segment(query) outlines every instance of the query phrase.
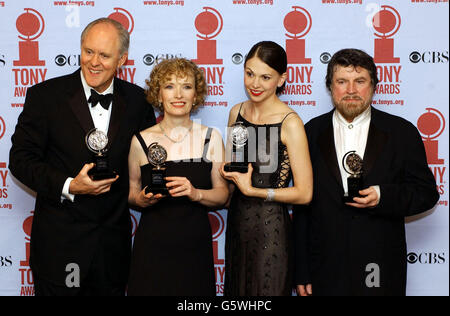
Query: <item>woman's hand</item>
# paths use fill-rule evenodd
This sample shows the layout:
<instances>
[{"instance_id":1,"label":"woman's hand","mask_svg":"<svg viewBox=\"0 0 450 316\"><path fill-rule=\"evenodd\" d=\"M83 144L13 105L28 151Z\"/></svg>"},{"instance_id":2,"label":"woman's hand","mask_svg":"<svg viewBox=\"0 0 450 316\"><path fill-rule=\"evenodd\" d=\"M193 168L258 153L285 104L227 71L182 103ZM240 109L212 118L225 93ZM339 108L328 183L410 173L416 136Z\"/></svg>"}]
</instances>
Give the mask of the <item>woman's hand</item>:
<instances>
[{"instance_id":1,"label":"woman's hand","mask_svg":"<svg viewBox=\"0 0 450 316\"><path fill-rule=\"evenodd\" d=\"M187 178L183 177L166 177L167 184L166 185L169 190L169 194L173 197L178 197L187 196L190 200L194 202L198 202L202 199L202 195L201 191L195 188Z\"/></svg>"},{"instance_id":2,"label":"woman's hand","mask_svg":"<svg viewBox=\"0 0 450 316\"><path fill-rule=\"evenodd\" d=\"M249 196L251 196L251 193L253 189L251 177L252 177L253 168L251 163L248 164L248 172L246 173L234 172L226 172L224 169L225 163L223 163L221 167L220 172L223 178L230 181L234 182L234 183L244 195Z\"/></svg>"},{"instance_id":3,"label":"woman's hand","mask_svg":"<svg viewBox=\"0 0 450 316\"><path fill-rule=\"evenodd\" d=\"M154 194L150 192L146 194L146 192L145 194L146 188L144 188L138 195L135 201L135 204L140 207L145 208L151 206L152 206L160 201L160 200L165 197L161 194L158 194L154 195Z\"/></svg>"}]
</instances>

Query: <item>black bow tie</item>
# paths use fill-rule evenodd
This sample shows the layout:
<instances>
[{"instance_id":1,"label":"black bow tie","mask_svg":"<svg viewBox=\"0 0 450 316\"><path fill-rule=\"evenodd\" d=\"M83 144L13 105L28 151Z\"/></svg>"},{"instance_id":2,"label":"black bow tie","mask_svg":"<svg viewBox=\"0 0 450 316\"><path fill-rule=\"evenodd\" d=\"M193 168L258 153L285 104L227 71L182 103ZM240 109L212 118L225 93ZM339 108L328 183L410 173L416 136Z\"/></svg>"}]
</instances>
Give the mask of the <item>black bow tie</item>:
<instances>
[{"instance_id":1,"label":"black bow tie","mask_svg":"<svg viewBox=\"0 0 450 316\"><path fill-rule=\"evenodd\" d=\"M101 95L103 94L98 94L95 90L91 89L91 95L88 100L89 103L91 103L91 107L93 107L97 105L97 103L101 103L99 104L106 110L108 110L113 98L113 95L111 94Z\"/></svg>"}]
</instances>

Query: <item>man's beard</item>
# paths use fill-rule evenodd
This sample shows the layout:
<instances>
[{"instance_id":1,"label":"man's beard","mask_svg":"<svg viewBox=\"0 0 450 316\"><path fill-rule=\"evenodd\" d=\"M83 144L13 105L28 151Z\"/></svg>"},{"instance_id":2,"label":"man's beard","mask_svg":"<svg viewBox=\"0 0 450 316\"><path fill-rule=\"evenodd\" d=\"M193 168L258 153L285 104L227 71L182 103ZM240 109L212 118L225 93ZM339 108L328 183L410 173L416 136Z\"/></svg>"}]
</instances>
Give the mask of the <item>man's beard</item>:
<instances>
[{"instance_id":1,"label":"man's beard","mask_svg":"<svg viewBox=\"0 0 450 316\"><path fill-rule=\"evenodd\" d=\"M359 115L363 113L371 104L372 98L369 99L369 101L366 101L362 98L358 96L348 96L343 98L338 102L334 100L333 101L335 107L339 112L346 120L350 122Z\"/></svg>"}]
</instances>

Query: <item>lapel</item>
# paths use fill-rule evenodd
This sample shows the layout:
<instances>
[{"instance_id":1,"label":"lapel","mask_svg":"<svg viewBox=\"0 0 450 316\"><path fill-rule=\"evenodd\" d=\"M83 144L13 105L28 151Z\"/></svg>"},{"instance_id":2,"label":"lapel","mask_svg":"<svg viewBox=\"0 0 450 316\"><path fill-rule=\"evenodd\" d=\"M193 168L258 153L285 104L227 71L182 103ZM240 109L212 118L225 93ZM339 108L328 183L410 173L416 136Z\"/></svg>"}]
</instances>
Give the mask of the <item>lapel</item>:
<instances>
[{"instance_id":1,"label":"lapel","mask_svg":"<svg viewBox=\"0 0 450 316\"><path fill-rule=\"evenodd\" d=\"M364 155L364 160L363 173L366 178L369 175L376 161L383 149L389 137L387 133L382 130L382 124L379 111L372 107L371 111L371 120L366 147Z\"/></svg>"},{"instance_id":2,"label":"lapel","mask_svg":"<svg viewBox=\"0 0 450 316\"><path fill-rule=\"evenodd\" d=\"M337 154L336 154L334 138L334 133L332 121L334 110L333 110L327 114L326 121L326 126L322 134L320 135L318 140L322 156L325 162L334 178L342 189L343 191L341 176L337 159Z\"/></svg>"},{"instance_id":3,"label":"lapel","mask_svg":"<svg viewBox=\"0 0 450 316\"><path fill-rule=\"evenodd\" d=\"M91 116L86 98L81 81L81 74L80 69L73 74L71 79L73 80L72 84L68 85L69 89L73 89L69 98L69 105L79 122L85 133L86 134L94 128L94 123Z\"/></svg>"},{"instance_id":4,"label":"lapel","mask_svg":"<svg viewBox=\"0 0 450 316\"><path fill-rule=\"evenodd\" d=\"M114 90L112 107L112 111L109 124L108 132L109 146L111 146L119 129L121 120L124 116L126 108L126 104L125 100L123 96L123 89L121 84L118 78L114 78Z\"/></svg>"}]
</instances>

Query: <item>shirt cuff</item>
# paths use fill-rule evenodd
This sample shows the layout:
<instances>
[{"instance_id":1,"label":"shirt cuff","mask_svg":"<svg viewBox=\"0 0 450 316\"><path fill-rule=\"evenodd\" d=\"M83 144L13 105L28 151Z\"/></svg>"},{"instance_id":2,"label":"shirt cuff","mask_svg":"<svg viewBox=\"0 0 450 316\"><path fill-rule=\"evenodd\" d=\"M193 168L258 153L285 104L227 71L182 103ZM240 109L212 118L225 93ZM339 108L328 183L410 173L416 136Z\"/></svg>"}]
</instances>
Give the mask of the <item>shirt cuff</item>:
<instances>
[{"instance_id":1,"label":"shirt cuff","mask_svg":"<svg viewBox=\"0 0 450 316\"><path fill-rule=\"evenodd\" d=\"M69 193L69 189L71 181L75 178L68 177L70 178L67 178L64 184L62 192L61 201L62 202L66 199L72 201L70 202L74 202L74 199L75 195Z\"/></svg>"},{"instance_id":2,"label":"shirt cuff","mask_svg":"<svg viewBox=\"0 0 450 316\"><path fill-rule=\"evenodd\" d=\"M381 195L380 186L378 185L374 185L376 186L373 186L378 196L378 199L376 205L378 205L380 201L381 197Z\"/></svg>"}]
</instances>

